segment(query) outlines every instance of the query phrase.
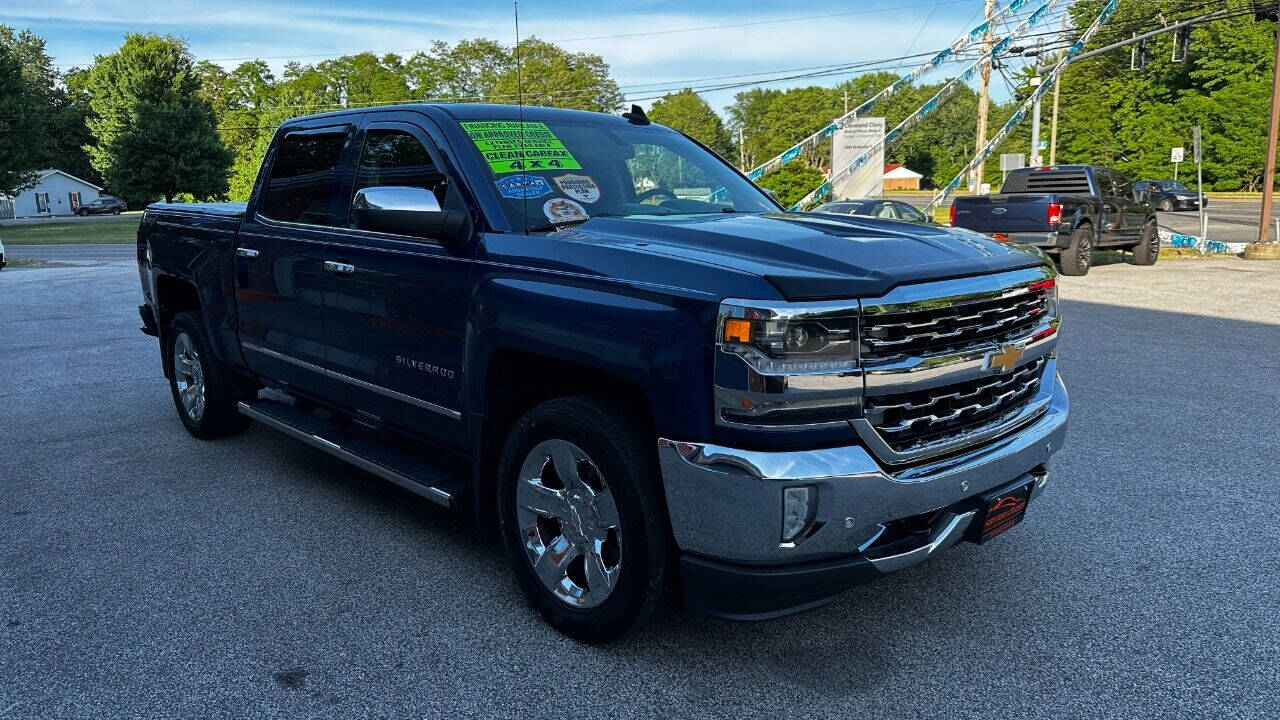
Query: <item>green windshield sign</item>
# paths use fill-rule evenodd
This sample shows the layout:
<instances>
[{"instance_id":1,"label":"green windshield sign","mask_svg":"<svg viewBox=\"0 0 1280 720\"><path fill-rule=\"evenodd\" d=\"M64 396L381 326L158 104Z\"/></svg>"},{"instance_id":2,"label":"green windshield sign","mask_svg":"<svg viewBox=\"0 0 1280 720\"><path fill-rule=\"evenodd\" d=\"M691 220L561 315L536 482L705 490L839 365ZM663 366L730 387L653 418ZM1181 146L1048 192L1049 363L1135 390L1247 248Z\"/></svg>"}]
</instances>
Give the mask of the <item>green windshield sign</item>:
<instances>
[{"instance_id":1,"label":"green windshield sign","mask_svg":"<svg viewBox=\"0 0 1280 720\"><path fill-rule=\"evenodd\" d=\"M496 175L524 171L578 169L582 167L570 152L548 127L543 122L493 121L474 121L460 123L480 151L488 165Z\"/></svg>"}]
</instances>

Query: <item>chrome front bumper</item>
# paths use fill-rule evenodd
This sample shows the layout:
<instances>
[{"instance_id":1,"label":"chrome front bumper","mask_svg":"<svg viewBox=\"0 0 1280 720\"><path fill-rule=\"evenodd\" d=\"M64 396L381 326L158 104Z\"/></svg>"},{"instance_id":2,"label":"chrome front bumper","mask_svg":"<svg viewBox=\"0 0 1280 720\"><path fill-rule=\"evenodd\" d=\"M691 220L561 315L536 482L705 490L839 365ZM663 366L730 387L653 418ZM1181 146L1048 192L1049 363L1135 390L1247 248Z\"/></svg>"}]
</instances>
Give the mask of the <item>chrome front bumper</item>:
<instances>
[{"instance_id":1,"label":"chrome front bumper","mask_svg":"<svg viewBox=\"0 0 1280 720\"><path fill-rule=\"evenodd\" d=\"M676 543L685 552L720 561L766 565L796 563L858 555L875 541L885 523L952 506L1005 484L1046 463L1053 452L1063 447L1069 399L1055 368L1049 367L1041 390L1049 399L1043 415L1021 429L966 453L905 468L883 468L861 444L814 450L773 452L740 450L710 444L659 439L659 456L669 514ZM794 543L780 543L783 488L798 485L816 485L818 498L813 530ZM1033 489L1033 500L1043 489L1043 480ZM924 560L933 551L912 556ZM894 563L892 570L914 563Z\"/></svg>"}]
</instances>

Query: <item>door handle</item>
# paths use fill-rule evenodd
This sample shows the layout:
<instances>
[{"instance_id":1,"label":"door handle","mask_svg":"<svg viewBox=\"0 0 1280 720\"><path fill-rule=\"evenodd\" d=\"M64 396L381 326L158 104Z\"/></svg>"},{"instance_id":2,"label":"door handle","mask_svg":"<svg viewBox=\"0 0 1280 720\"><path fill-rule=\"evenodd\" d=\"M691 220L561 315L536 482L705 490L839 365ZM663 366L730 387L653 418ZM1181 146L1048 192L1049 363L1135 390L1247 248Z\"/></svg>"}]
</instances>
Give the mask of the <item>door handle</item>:
<instances>
[{"instance_id":1,"label":"door handle","mask_svg":"<svg viewBox=\"0 0 1280 720\"><path fill-rule=\"evenodd\" d=\"M353 274L356 269L354 265L330 261L325 261L323 264L325 270L331 272L342 274Z\"/></svg>"},{"instance_id":2,"label":"door handle","mask_svg":"<svg viewBox=\"0 0 1280 720\"><path fill-rule=\"evenodd\" d=\"M251 259L256 258L260 255L260 252L254 249L242 247L236 248L236 255L242 257Z\"/></svg>"}]
</instances>

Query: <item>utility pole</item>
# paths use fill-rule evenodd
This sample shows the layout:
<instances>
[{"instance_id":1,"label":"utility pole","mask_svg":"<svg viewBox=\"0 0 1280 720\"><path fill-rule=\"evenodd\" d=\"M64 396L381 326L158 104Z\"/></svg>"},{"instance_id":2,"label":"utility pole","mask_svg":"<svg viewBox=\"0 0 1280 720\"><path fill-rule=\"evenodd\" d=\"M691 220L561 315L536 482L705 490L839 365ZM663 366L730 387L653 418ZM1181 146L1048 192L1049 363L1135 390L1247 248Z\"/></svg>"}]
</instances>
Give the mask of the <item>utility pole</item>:
<instances>
[{"instance_id":1,"label":"utility pole","mask_svg":"<svg viewBox=\"0 0 1280 720\"><path fill-rule=\"evenodd\" d=\"M1271 243L1269 236L1275 174L1275 160L1277 149L1277 136L1280 131L1280 20L1278 18L1275 57L1273 67L1273 83L1270 107L1270 118L1266 156L1264 162L1262 203L1258 238L1257 242L1247 246L1244 255L1245 259L1267 259L1280 260L1280 243Z\"/></svg>"},{"instance_id":2,"label":"utility pole","mask_svg":"<svg viewBox=\"0 0 1280 720\"><path fill-rule=\"evenodd\" d=\"M844 91L844 114L847 115L849 110L849 98L848 91L846 88Z\"/></svg>"},{"instance_id":3,"label":"utility pole","mask_svg":"<svg viewBox=\"0 0 1280 720\"><path fill-rule=\"evenodd\" d=\"M738 129L738 140L740 159L740 169L744 171L746 170L745 154L745 146L743 136L743 129L740 125Z\"/></svg>"},{"instance_id":4,"label":"utility pole","mask_svg":"<svg viewBox=\"0 0 1280 720\"><path fill-rule=\"evenodd\" d=\"M1056 165L1056 148L1058 125L1059 103L1059 94L1061 77L1066 71L1065 65L1057 73L1054 80L1050 146L1049 161L1050 166ZM1065 39L1069 14L1064 11L1062 21L1062 37ZM1058 62L1060 63L1066 50L1061 48L1058 53Z\"/></svg>"},{"instance_id":5,"label":"utility pole","mask_svg":"<svg viewBox=\"0 0 1280 720\"><path fill-rule=\"evenodd\" d=\"M985 0L984 16L987 24L983 37L983 51L985 59L982 64L980 78L980 89L978 101L975 153L979 158L987 142L987 126L989 103L989 87L992 64L991 54L993 45L993 36L991 21L996 0ZM984 160L979 159L975 166L972 183L975 192L980 192L984 170Z\"/></svg>"},{"instance_id":6,"label":"utility pole","mask_svg":"<svg viewBox=\"0 0 1280 720\"><path fill-rule=\"evenodd\" d=\"M1040 152L1041 99L1042 95L1037 97L1033 105L1033 116L1031 132L1031 149L1030 156L1033 166L1040 166L1044 164ZM1034 92L1044 80L1038 75L1030 80ZM1037 65L1037 73L1040 71Z\"/></svg>"}]
</instances>

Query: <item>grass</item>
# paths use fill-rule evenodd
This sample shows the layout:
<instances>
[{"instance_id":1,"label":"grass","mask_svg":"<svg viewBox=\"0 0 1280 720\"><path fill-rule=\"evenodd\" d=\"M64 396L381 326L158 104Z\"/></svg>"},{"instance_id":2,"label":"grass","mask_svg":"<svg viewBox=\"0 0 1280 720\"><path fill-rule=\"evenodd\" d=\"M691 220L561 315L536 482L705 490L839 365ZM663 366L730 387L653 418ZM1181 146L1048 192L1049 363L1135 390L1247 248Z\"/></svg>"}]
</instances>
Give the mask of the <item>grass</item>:
<instances>
[{"instance_id":1,"label":"grass","mask_svg":"<svg viewBox=\"0 0 1280 720\"><path fill-rule=\"evenodd\" d=\"M137 216L127 217L90 221L66 222L51 221L38 224L0 227L0 239L7 245L92 244L133 244L136 240L136 234L140 220Z\"/></svg>"},{"instance_id":2,"label":"grass","mask_svg":"<svg viewBox=\"0 0 1280 720\"><path fill-rule=\"evenodd\" d=\"M10 258L6 260L6 269L27 268L37 268L44 267L45 263L40 260L25 258Z\"/></svg>"}]
</instances>

